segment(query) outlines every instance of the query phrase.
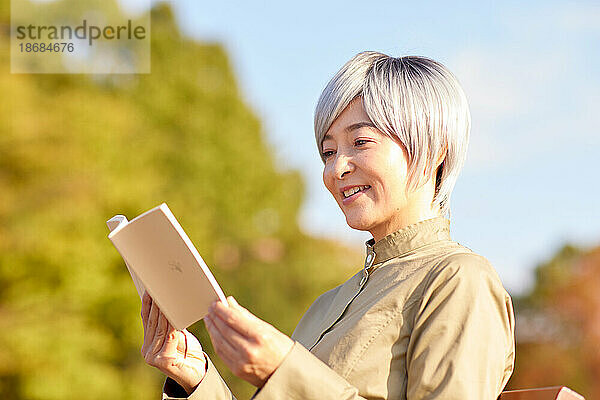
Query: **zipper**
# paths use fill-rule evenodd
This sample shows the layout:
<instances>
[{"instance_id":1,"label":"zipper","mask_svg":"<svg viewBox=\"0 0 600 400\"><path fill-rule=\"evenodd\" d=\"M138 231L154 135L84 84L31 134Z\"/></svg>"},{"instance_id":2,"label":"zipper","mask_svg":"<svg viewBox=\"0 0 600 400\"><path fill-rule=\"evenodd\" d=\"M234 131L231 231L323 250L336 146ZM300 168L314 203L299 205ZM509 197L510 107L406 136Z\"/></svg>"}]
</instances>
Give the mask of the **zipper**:
<instances>
[{"instance_id":1,"label":"zipper","mask_svg":"<svg viewBox=\"0 0 600 400\"><path fill-rule=\"evenodd\" d=\"M341 313L336 319L328 328L321 332L321 333L314 343L308 348L309 352L323 337L342 317L346 311L349 306L354 300L361 292L368 280L370 272L369 272L374 262L375 258L375 253L372 247L370 245L367 249L367 254L362 272L364 273L359 284L359 287L357 291L349 301L345 305Z\"/></svg>"},{"instance_id":2,"label":"zipper","mask_svg":"<svg viewBox=\"0 0 600 400\"><path fill-rule=\"evenodd\" d=\"M369 271L372 266L375 259L375 254L372 248L369 248L368 253L366 257L364 266L363 271L363 276L359 284L359 292L367 281L369 277Z\"/></svg>"}]
</instances>

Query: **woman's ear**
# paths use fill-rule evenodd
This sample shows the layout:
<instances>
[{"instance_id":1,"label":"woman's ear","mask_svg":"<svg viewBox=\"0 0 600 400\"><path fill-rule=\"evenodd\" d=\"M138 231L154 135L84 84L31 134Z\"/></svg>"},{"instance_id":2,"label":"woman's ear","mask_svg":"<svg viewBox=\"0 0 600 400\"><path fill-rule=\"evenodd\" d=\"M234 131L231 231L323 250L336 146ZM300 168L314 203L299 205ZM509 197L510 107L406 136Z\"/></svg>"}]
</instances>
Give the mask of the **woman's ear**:
<instances>
[{"instance_id":1,"label":"woman's ear","mask_svg":"<svg viewBox=\"0 0 600 400\"><path fill-rule=\"evenodd\" d=\"M437 170L444 161L446 157L447 153L447 144L444 144L443 148L442 149L438 155L436 160L435 163L435 168L434 168L437 172Z\"/></svg>"},{"instance_id":2,"label":"woman's ear","mask_svg":"<svg viewBox=\"0 0 600 400\"><path fill-rule=\"evenodd\" d=\"M443 165L442 165L446 158L447 154L447 145L444 145L444 146L438 154L431 168L430 173L431 175L429 177L425 176L425 178L437 178L438 174L441 169L443 169Z\"/></svg>"},{"instance_id":3,"label":"woman's ear","mask_svg":"<svg viewBox=\"0 0 600 400\"><path fill-rule=\"evenodd\" d=\"M438 193L440 186L442 174L443 174L444 164L447 154L447 144L445 144L442 150L438 155L437 159L436 159L434 171L435 171L434 175L435 179L434 184L434 197Z\"/></svg>"}]
</instances>

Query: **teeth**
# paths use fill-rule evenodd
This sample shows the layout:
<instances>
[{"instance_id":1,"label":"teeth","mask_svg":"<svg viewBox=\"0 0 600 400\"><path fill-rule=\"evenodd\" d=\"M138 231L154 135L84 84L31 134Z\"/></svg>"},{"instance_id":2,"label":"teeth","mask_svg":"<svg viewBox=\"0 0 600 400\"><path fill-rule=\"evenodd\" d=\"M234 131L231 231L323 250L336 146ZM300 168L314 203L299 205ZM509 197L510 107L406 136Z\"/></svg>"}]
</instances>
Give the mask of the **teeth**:
<instances>
[{"instance_id":1,"label":"teeth","mask_svg":"<svg viewBox=\"0 0 600 400\"><path fill-rule=\"evenodd\" d=\"M347 190L343 192L345 198L349 197L359 191L364 190L370 187L371 186L365 185L363 186L357 186Z\"/></svg>"}]
</instances>

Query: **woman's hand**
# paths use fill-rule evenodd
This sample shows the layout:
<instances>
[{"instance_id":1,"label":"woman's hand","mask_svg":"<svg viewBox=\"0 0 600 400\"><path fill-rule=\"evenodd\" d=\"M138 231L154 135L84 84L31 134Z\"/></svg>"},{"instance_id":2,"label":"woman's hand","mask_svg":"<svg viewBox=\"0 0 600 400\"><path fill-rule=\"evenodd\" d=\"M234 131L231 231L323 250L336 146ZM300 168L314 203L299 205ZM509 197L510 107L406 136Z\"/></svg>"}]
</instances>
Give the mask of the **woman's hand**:
<instances>
[{"instance_id":1,"label":"woman's hand","mask_svg":"<svg viewBox=\"0 0 600 400\"><path fill-rule=\"evenodd\" d=\"M198 340L187 330L179 331L172 326L149 295L145 292L142 299L142 309L141 313L144 327L144 341L141 351L146 363L156 368L174 380L190 394L200 382L204 376L206 369L206 360L201 346Z\"/></svg>"},{"instance_id":2,"label":"woman's hand","mask_svg":"<svg viewBox=\"0 0 600 400\"><path fill-rule=\"evenodd\" d=\"M219 301L213 303L209 309L209 313L204 320L216 352L235 375L260 388L281 363L294 344L292 340L271 325L261 320L239 305L233 297L228 296L228 307Z\"/></svg>"}]
</instances>

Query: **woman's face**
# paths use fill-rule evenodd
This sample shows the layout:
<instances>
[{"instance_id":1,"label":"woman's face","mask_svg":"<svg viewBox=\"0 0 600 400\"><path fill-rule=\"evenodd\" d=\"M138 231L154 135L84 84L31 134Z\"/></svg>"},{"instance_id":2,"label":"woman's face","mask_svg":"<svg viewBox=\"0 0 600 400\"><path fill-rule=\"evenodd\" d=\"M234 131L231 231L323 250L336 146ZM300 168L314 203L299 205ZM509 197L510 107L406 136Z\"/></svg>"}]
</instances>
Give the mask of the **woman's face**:
<instances>
[{"instance_id":1,"label":"woman's face","mask_svg":"<svg viewBox=\"0 0 600 400\"><path fill-rule=\"evenodd\" d=\"M408 166L405 148L374 127L364 109L360 96L352 101L334 122L328 131L322 144L322 153L325 160L323 175L324 184L331 193L345 215L348 225L355 229L369 231L375 240L379 240L388 234L422 219L424 205L430 212L431 196L428 202L423 202L419 192L405 193Z\"/></svg>"}]
</instances>

